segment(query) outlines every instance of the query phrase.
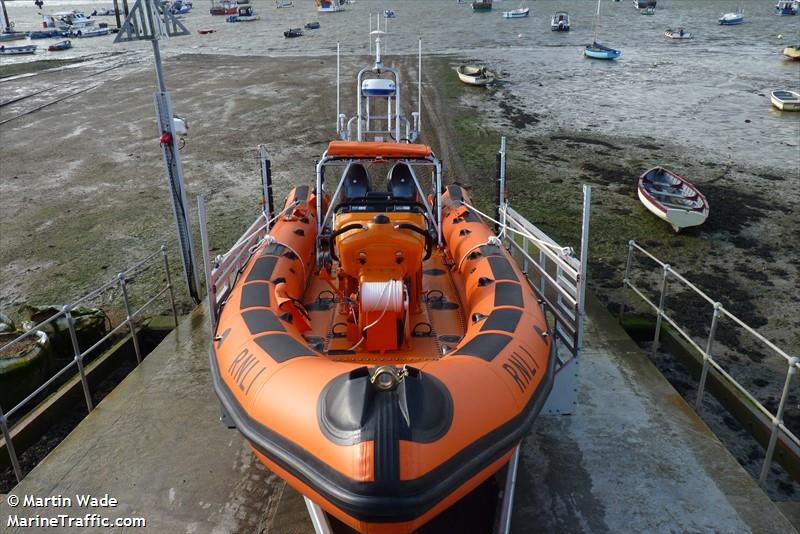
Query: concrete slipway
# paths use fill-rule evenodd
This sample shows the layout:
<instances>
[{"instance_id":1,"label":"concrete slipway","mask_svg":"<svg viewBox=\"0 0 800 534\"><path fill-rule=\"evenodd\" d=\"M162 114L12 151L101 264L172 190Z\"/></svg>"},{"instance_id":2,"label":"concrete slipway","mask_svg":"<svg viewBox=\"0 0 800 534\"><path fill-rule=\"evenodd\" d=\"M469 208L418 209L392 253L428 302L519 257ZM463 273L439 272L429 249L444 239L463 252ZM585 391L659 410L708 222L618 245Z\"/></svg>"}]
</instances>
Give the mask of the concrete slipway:
<instances>
[{"instance_id":1,"label":"concrete slipway","mask_svg":"<svg viewBox=\"0 0 800 534\"><path fill-rule=\"evenodd\" d=\"M512 525L512 532L736 532L779 533L797 532L632 341L597 302L590 297L580 380L579 411L575 416L541 417L523 444ZM208 320L203 307L189 317L37 467L11 492L15 495L40 497L108 494L120 501L116 508L58 508L10 507L4 497L0 506L2 532L32 532L38 529L7 528L9 515L53 517L62 512L76 517L95 512L108 517L145 517L148 528L124 530L129 532L188 533L272 532L281 534L313 532L301 497L255 461L238 432L224 429L218 422L218 407L211 385L207 354ZM46 529L51 532L110 532L124 529Z\"/></svg>"}]
</instances>

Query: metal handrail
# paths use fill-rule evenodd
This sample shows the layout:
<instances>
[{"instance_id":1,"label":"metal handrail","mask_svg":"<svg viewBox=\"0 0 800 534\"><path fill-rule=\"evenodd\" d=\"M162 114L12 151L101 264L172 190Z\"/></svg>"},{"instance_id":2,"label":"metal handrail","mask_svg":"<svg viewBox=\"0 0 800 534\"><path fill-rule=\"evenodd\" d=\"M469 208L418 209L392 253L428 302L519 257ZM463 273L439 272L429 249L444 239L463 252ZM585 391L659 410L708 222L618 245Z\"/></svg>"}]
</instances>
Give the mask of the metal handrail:
<instances>
[{"instance_id":1,"label":"metal handrail","mask_svg":"<svg viewBox=\"0 0 800 534\"><path fill-rule=\"evenodd\" d=\"M159 250L149 255L124 271L120 272L114 279L78 298L43 321L30 328L10 342L0 347L3 350L24 339L61 317L66 317L68 325L71 343L74 354L72 359L56 373L6 413L0 406L0 433L4 439L16 478L18 482L24 478L8 424L9 419L16 414L25 406L54 384L74 366L77 368L89 414L94 408L89 385L83 365L84 358L99 347L124 327L128 329L128 338L132 341L138 364L142 362L142 355L135 329L134 320L160 297L168 292L174 325L178 324L174 292L172 284L166 245L162 245ZM79 304L100 296L113 287L120 287L126 314L126 318L87 349L81 350L77 337L72 311ZM131 307L128 297L128 275L146 270L155 264L154 259L160 255L163 259L163 266L166 278L166 284L144 304L134 311Z\"/></svg>"},{"instance_id":2,"label":"metal handrail","mask_svg":"<svg viewBox=\"0 0 800 534\"><path fill-rule=\"evenodd\" d=\"M653 341L652 354L657 354L662 320L666 321L677 333L702 355L703 364L695 402L695 409L699 412L702 406L709 369L713 368L725 383L733 387L765 417L771 421L772 427L768 444L758 481L763 485L769 473L779 433L800 448L800 439L784 425L783 416L792 380L800 367L800 358L791 356L733 314L670 266L632 240L628 244L628 253L623 283L623 300L620 310L620 322L624 316L629 288L657 313L657 318ZM784 359L788 365L782 393L777 412L773 414L738 381L720 366L712 354L719 317L727 317ZM664 306L670 276L679 281L713 306L713 312L705 349L701 347L674 319L666 314ZM632 282L632 268L635 251L639 251L662 269L662 274L658 304L649 298Z\"/></svg>"}]
</instances>

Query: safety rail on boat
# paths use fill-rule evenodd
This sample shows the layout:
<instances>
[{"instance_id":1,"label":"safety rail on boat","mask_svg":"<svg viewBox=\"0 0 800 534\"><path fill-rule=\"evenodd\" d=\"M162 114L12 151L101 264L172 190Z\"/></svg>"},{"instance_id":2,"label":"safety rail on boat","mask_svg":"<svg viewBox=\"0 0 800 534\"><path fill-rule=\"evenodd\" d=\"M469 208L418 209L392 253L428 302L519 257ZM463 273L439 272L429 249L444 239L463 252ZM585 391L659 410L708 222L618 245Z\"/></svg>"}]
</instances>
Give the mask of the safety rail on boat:
<instances>
[{"instance_id":1,"label":"safety rail on boat","mask_svg":"<svg viewBox=\"0 0 800 534\"><path fill-rule=\"evenodd\" d=\"M628 288L640 297L657 315L653 341L652 353L654 357L659 347L662 321L665 321L702 356L703 362L695 402L695 410L701 411L709 370L713 368L721 381L731 386L765 417L771 422L771 430L763 464L758 478L759 484L764 484L769 473L779 435L789 440L795 448L800 448L800 439L784 425L783 417L792 381L800 366L800 358L790 355L722 306L721 302L715 300L667 264L632 240L628 244L628 252L625 273L623 280L623 300L620 310L620 321L624 320L624 313L628 300ZM783 358L787 365L785 381L776 414L770 411L716 361L713 355L713 347L719 322L723 317L730 320L775 354ZM704 348L699 344L665 312L665 302L670 278L674 279L706 301L712 307L709 331ZM653 262L662 270L658 304L645 295L642 288L636 286L633 281L633 264L637 251Z\"/></svg>"},{"instance_id":2,"label":"safety rail on boat","mask_svg":"<svg viewBox=\"0 0 800 534\"><path fill-rule=\"evenodd\" d=\"M496 232L521 268L548 317L550 332L556 344L555 384L541 414L574 414L577 402L577 369L582 349L584 324L586 283L591 205L591 186L583 185L583 196L580 256L576 256L572 248L560 245L509 205L506 181L506 139L502 136L500 149L497 154L496 192L497 196L496 210L494 218L469 205L464 206L495 225Z\"/></svg>"},{"instance_id":3,"label":"safety rail on boat","mask_svg":"<svg viewBox=\"0 0 800 534\"><path fill-rule=\"evenodd\" d=\"M371 140L385 141L385 135L395 142L415 142L421 133L421 75L422 40L418 40L418 51L417 110L411 113L411 120L404 116L401 107L401 74L398 68L384 66L382 56L382 38L386 36L386 27L381 31L379 23L376 30L370 29L370 37L375 39L375 60L372 66L364 67L358 72L356 89L357 99L356 115L348 119L345 114L340 112L340 46L337 42L337 72L336 76L337 96L336 130L340 139L363 141L368 140L367 136L373 136ZM373 102L385 104L385 114L373 114ZM392 79L383 78L384 73L391 75ZM401 136L401 129L404 124L405 136ZM385 123L385 127L379 127L376 123ZM353 138L353 126L354 122L356 132Z\"/></svg>"},{"instance_id":4,"label":"safety rail on boat","mask_svg":"<svg viewBox=\"0 0 800 534\"><path fill-rule=\"evenodd\" d=\"M162 245L159 250L149 255L101 286L73 301L48 318L31 327L14 339L0 347L0 352L23 340L32 337L44 327L62 318L66 319L73 353L72 360L22 400L6 412L0 406L0 429L17 481L21 481L24 477L14 445L9 426L9 420L16 415L28 404L49 388L75 366L81 383L88 414L94 409L90 387L84 367L84 358L101 346L121 330L127 327L127 339L131 339L138 364L142 362L143 356L136 333L135 319L161 297L168 292L174 324L178 324L176 306L166 245ZM79 342L72 312L81 304L90 301L118 288L125 309L126 317L90 347L82 350ZM135 277L156 265L159 255L162 259L166 283L163 287L137 309L133 309L129 296L129 288L136 281Z\"/></svg>"}]
</instances>

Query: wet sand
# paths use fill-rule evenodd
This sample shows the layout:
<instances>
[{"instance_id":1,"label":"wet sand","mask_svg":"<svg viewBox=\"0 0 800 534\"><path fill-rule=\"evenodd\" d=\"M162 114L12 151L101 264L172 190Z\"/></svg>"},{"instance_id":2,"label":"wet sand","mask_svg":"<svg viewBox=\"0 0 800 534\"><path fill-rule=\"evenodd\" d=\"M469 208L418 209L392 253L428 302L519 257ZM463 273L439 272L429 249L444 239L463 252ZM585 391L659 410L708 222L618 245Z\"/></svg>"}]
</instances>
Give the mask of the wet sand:
<instances>
[{"instance_id":1,"label":"wet sand","mask_svg":"<svg viewBox=\"0 0 800 534\"><path fill-rule=\"evenodd\" d=\"M776 167L752 153L747 164L726 162L720 154L703 149L704 143L672 145L654 137L600 135L580 129L552 131L561 118L555 112L533 112L516 98L513 87L500 82L486 92L459 84L452 70L460 58L434 56L425 60L423 118L424 137L444 160L447 178L469 185L480 208L491 208L495 157L500 135L508 135L510 204L565 245L578 246L581 183L594 186L589 285L610 308L618 307L627 240L635 239L718 299L729 309L783 348L797 347L800 340L798 281L800 222L797 167L785 162ZM68 98L2 125L0 203L0 310L13 311L22 304L61 302L101 283L167 241L176 267L173 221L155 123L152 94L156 84L151 64L131 63L106 72L111 62L95 65L96 76L87 77L85 70L63 69L0 82L4 99L53 87L40 95L0 108L0 122L63 96ZM190 119L190 133L182 155L190 203L201 193L207 199L212 250L224 251L258 213L260 184L256 146L265 142L272 160L278 203L293 185L312 181L314 161L332 138L335 112L335 61L311 57L274 59L184 54L167 62L166 71L176 113ZM708 197L712 214L704 226L679 234L645 210L636 197L636 177L646 169L661 163L692 180ZM728 351L726 363L734 376L751 382L758 396L773 408L782 383L783 364L746 343L743 351ZM684 293L673 292L666 303L699 338L704 337L710 312ZM353 78L367 58L343 57L343 112L351 112ZM743 341L741 334L723 325L719 331L720 351ZM416 82L416 58L400 58L407 83ZM792 427L799 428L795 386L786 420ZM407 112L416 107L412 91L407 91ZM657 272L644 279L655 289ZM154 287L161 279L140 280ZM175 284L184 292L179 275Z\"/></svg>"}]
</instances>

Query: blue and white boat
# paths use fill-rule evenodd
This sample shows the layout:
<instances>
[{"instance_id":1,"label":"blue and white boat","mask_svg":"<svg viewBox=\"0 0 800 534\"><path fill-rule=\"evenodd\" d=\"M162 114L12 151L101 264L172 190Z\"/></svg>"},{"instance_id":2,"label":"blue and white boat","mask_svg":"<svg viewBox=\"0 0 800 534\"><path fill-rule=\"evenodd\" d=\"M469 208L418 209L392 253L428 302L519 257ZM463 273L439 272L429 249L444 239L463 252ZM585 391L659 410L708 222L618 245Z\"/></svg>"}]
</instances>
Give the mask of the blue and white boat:
<instances>
[{"instance_id":1,"label":"blue and white boat","mask_svg":"<svg viewBox=\"0 0 800 534\"><path fill-rule=\"evenodd\" d=\"M255 21L260 19L260 18L255 11L252 6L248 5L244 5L246 6L239 7L238 14L227 17L226 21L230 23L245 22L250 22Z\"/></svg>"},{"instance_id":2,"label":"blue and white boat","mask_svg":"<svg viewBox=\"0 0 800 534\"><path fill-rule=\"evenodd\" d=\"M66 36L67 32L55 29L45 29L47 30L33 31L29 34L30 39L41 39L48 38L59 37Z\"/></svg>"},{"instance_id":3,"label":"blue and white boat","mask_svg":"<svg viewBox=\"0 0 800 534\"><path fill-rule=\"evenodd\" d=\"M733 13L724 13L718 21L720 25L735 25L742 24L744 21L743 11L740 8L737 12Z\"/></svg>"},{"instance_id":4,"label":"blue and white boat","mask_svg":"<svg viewBox=\"0 0 800 534\"><path fill-rule=\"evenodd\" d=\"M315 0L318 12L323 13L331 13L344 11L345 9L343 2L343 0Z\"/></svg>"},{"instance_id":5,"label":"blue and white boat","mask_svg":"<svg viewBox=\"0 0 800 534\"><path fill-rule=\"evenodd\" d=\"M788 16L797 15L796 2L789 0L779 0L775 7L776 9L776 15L781 16Z\"/></svg>"},{"instance_id":6,"label":"blue and white boat","mask_svg":"<svg viewBox=\"0 0 800 534\"><path fill-rule=\"evenodd\" d=\"M396 15L394 11L390 9L386 9L388 10L384 10L383 16L385 17L383 18L395 18Z\"/></svg>"},{"instance_id":7,"label":"blue and white boat","mask_svg":"<svg viewBox=\"0 0 800 534\"><path fill-rule=\"evenodd\" d=\"M584 55L589 58L611 60L615 59L621 56L621 51L605 46L596 42L595 42L590 45L585 46Z\"/></svg>"},{"instance_id":8,"label":"blue and white boat","mask_svg":"<svg viewBox=\"0 0 800 534\"><path fill-rule=\"evenodd\" d=\"M529 8L525 7L521 7L510 11L503 12L503 18L523 18L528 17L529 13Z\"/></svg>"},{"instance_id":9,"label":"blue and white boat","mask_svg":"<svg viewBox=\"0 0 800 534\"><path fill-rule=\"evenodd\" d=\"M110 34L110 29L106 27L100 28L93 28L89 27L89 28L80 29L75 31L71 31L69 34L70 37L85 38L104 36Z\"/></svg>"},{"instance_id":10,"label":"blue and white boat","mask_svg":"<svg viewBox=\"0 0 800 534\"><path fill-rule=\"evenodd\" d=\"M192 2L185 2L181 0L176 0L170 7L169 9L172 14L185 14L192 10L193 6Z\"/></svg>"},{"instance_id":11,"label":"blue and white boat","mask_svg":"<svg viewBox=\"0 0 800 534\"><path fill-rule=\"evenodd\" d=\"M597 42L598 30L600 22L600 6L601 0L598 0L594 28L594 37L591 45L586 45L584 51L584 55L589 58L596 59L613 60L621 56L621 51L611 48Z\"/></svg>"}]
</instances>

